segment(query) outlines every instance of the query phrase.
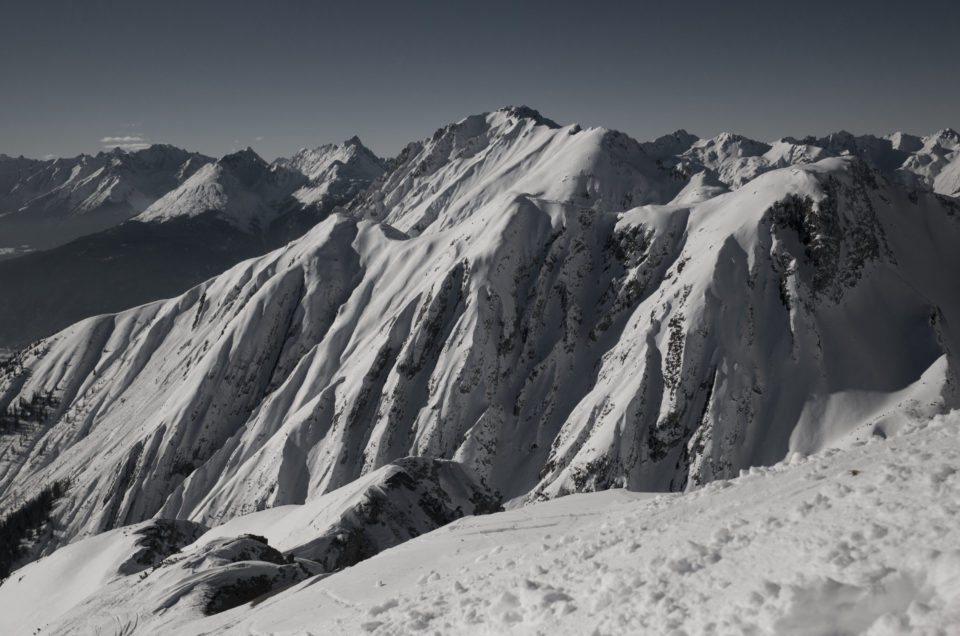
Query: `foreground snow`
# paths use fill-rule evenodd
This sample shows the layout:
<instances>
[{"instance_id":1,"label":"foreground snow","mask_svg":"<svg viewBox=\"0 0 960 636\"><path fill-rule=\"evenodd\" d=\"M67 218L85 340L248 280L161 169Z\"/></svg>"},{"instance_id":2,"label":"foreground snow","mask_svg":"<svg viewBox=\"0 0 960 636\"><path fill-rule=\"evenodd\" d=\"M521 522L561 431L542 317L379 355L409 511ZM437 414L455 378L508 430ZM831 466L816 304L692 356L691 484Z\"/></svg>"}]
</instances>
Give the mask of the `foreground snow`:
<instances>
[{"instance_id":1,"label":"foreground snow","mask_svg":"<svg viewBox=\"0 0 960 636\"><path fill-rule=\"evenodd\" d=\"M688 494L657 495L616 490L575 495L487 516L467 517L331 575L313 577L274 596L205 618L196 596L183 592L198 581L212 581L222 561L201 558L216 540L221 558L230 532L287 532L293 516L257 513L215 529L167 560L175 564L144 573L118 567L134 549L131 530L117 530L70 546L18 572L0 588L0 632L15 633L46 623L41 633L82 633L97 624L107 633L249 634L412 633L622 634L633 633L948 634L960 623L960 472L960 416L956 413L905 429L896 439L847 437L847 450L834 449L748 472L737 479L716 482Z\"/></svg>"},{"instance_id":2,"label":"foreground snow","mask_svg":"<svg viewBox=\"0 0 960 636\"><path fill-rule=\"evenodd\" d=\"M848 451L833 450L752 471L738 479L715 482L693 493L655 496L618 490L571 496L495 515L466 518L320 581L310 580L253 608L239 608L190 626L191 633L406 633L432 629L444 633L548 633L552 634L699 633L881 634L955 633L960 623L960 472L959 418L955 412L886 442L876 437L854 442Z\"/></svg>"}]
</instances>

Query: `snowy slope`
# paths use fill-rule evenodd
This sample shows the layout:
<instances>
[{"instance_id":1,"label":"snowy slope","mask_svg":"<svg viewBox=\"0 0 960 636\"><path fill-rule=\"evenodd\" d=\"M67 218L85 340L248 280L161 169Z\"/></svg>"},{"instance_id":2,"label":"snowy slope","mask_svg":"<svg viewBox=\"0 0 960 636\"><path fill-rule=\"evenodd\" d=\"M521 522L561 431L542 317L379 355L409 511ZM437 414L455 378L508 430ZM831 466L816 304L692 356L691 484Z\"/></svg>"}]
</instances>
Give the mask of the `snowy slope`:
<instances>
[{"instance_id":1,"label":"snowy slope","mask_svg":"<svg viewBox=\"0 0 960 636\"><path fill-rule=\"evenodd\" d=\"M908 191L850 156L766 172L730 193L684 198L685 183L656 165L637 143L610 131L559 126L525 110L511 109L465 119L412 146L346 215L335 214L286 248L244 263L172 300L84 321L35 346L5 367L0 407L35 394L54 396L58 408L0 437L0 502L8 506L58 478L75 483L56 510L60 533L44 550L79 537L157 516L217 524L254 510L309 501L404 456L440 457L461 462L485 485L518 502L619 486L652 491L681 490L780 460L791 452L828 448L855 426L887 431L956 406L960 301L947 272L959 271L960 209L951 199Z\"/></svg>"},{"instance_id":2,"label":"snowy slope","mask_svg":"<svg viewBox=\"0 0 960 636\"><path fill-rule=\"evenodd\" d=\"M387 466L307 504L283 506L244 516L211 530L192 522L159 520L109 531L64 547L47 558L23 568L0 587L0 632L11 633L91 633L95 626L105 630L131 627L156 632L175 628L170 624L199 617L201 608L216 612L315 575L339 570L466 515L486 513L501 509L496 496L476 484L456 463L410 457ZM44 593L54 587L52 596Z\"/></svg>"},{"instance_id":3,"label":"snowy slope","mask_svg":"<svg viewBox=\"0 0 960 636\"><path fill-rule=\"evenodd\" d=\"M619 490L569 497L485 517L466 518L320 581L309 581L252 608L246 607L182 626L183 633L301 633L305 631L392 634L437 630L441 633L594 634L652 633L785 634L867 633L874 634L950 634L960 622L960 539L959 419L953 414L896 439L859 441L848 451L793 457L789 461L683 495L656 496Z\"/></svg>"},{"instance_id":4,"label":"snowy slope","mask_svg":"<svg viewBox=\"0 0 960 636\"><path fill-rule=\"evenodd\" d=\"M41 161L0 156L0 248L12 248L27 244L35 249L55 247L77 237L106 229L138 214L160 197L183 182L210 159L200 155L164 145L155 145L148 148L130 153L117 149L92 156L84 155L69 159Z\"/></svg>"},{"instance_id":5,"label":"snowy slope","mask_svg":"<svg viewBox=\"0 0 960 636\"><path fill-rule=\"evenodd\" d=\"M913 151L898 170L903 173L906 181L910 183L908 175L914 175L916 180L912 184L946 195L956 197L960 196L960 134L951 129L945 129L919 140L915 138L909 147Z\"/></svg>"},{"instance_id":6,"label":"snowy slope","mask_svg":"<svg viewBox=\"0 0 960 636\"><path fill-rule=\"evenodd\" d=\"M801 143L817 148L832 156L851 154L862 159L870 165L882 171L888 176L902 182L909 187L956 197L960 192L960 134L948 128L922 138L900 132L879 138L872 135L855 136L844 131L820 138L806 137ZM784 141L796 142L789 138Z\"/></svg>"},{"instance_id":7,"label":"snowy slope","mask_svg":"<svg viewBox=\"0 0 960 636\"><path fill-rule=\"evenodd\" d=\"M283 574L298 567L279 558L242 533L255 532L280 545L291 527L307 528L304 522L290 523L302 507L284 507L240 517L189 542L195 529L145 555L134 540L151 524L106 533L74 544L24 569L0 587L0 626L8 630L45 634L88 633L95 628L116 633L241 634L365 633L530 634L716 633L721 634L951 634L960 620L960 472L960 417L955 413L909 427L893 438L852 434L845 448L806 456L798 453L771 467L753 469L686 494L637 493L621 489L577 495L479 517L466 517L328 576L319 576L206 618L201 610L226 582L261 572L292 582L307 575ZM246 545L245 561L234 556Z\"/></svg>"}]
</instances>

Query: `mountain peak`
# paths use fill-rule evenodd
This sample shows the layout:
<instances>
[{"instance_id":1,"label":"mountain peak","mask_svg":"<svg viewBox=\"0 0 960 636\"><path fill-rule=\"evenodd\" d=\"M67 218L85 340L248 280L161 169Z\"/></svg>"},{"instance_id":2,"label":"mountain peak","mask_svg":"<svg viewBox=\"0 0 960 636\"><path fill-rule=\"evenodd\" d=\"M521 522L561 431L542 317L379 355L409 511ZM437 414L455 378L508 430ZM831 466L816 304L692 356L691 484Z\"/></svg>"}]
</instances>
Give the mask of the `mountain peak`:
<instances>
[{"instance_id":1,"label":"mountain peak","mask_svg":"<svg viewBox=\"0 0 960 636\"><path fill-rule=\"evenodd\" d=\"M647 154L655 159L662 159L681 154L689 149L692 145L700 140L699 136L688 133L685 129L679 129L672 133L661 136L652 141L641 144L642 148Z\"/></svg>"},{"instance_id":2,"label":"mountain peak","mask_svg":"<svg viewBox=\"0 0 960 636\"><path fill-rule=\"evenodd\" d=\"M242 150L228 154L219 159L216 163L232 168L237 168L243 166L249 166L266 167L267 163L249 146Z\"/></svg>"},{"instance_id":3,"label":"mountain peak","mask_svg":"<svg viewBox=\"0 0 960 636\"><path fill-rule=\"evenodd\" d=\"M945 128L940 130L932 136L939 140L948 140L952 142L956 142L960 141L960 134L955 130L951 128Z\"/></svg>"},{"instance_id":4,"label":"mountain peak","mask_svg":"<svg viewBox=\"0 0 960 636\"><path fill-rule=\"evenodd\" d=\"M518 118L531 119L538 124L546 126L550 128L561 128L560 124L544 116L538 111L530 107L523 105L518 106L507 106L500 108L497 112Z\"/></svg>"}]
</instances>

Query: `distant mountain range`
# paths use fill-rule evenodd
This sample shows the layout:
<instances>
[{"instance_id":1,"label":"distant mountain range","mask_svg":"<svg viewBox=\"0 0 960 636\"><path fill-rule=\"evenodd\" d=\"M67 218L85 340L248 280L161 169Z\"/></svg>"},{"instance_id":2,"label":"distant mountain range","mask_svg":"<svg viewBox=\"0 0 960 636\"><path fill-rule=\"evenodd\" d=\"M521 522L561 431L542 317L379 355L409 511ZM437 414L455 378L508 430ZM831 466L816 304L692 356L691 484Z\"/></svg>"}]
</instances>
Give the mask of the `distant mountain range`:
<instances>
[{"instance_id":1,"label":"distant mountain range","mask_svg":"<svg viewBox=\"0 0 960 636\"><path fill-rule=\"evenodd\" d=\"M298 237L382 173L385 165L355 138L342 144L301 151L293 160L268 164L250 149L213 160L161 145L133 153L116 152L36 164L28 174L10 188L11 200L42 181L55 189L0 217L0 243L9 242L7 259L0 261L0 293L9 301L0 305L0 348L20 347L86 317L119 310L180 293L244 259L264 253ZM12 243L31 236L48 249L18 254ZM25 159L0 159L0 172L9 175ZM76 175L63 182L58 178L68 169Z\"/></svg>"}]
</instances>

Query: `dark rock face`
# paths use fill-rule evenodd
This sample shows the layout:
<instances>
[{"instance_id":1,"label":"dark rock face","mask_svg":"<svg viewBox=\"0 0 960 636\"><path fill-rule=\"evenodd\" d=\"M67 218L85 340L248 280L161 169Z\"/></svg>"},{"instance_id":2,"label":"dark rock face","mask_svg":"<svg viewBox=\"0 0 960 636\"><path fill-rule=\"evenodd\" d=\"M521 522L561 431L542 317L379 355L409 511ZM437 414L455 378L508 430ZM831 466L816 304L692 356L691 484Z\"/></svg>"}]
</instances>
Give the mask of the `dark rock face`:
<instances>
[{"instance_id":1,"label":"dark rock face","mask_svg":"<svg viewBox=\"0 0 960 636\"><path fill-rule=\"evenodd\" d=\"M332 572L357 563L393 546L447 524L466 515L485 514L503 510L499 495L478 483L458 463L427 458L408 457L394 462L386 468L385 478L369 486L360 496L361 501L342 513L338 522L315 539L290 551L291 555L309 559L319 564L324 571Z\"/></svg>"},{"instance_id":2,"label":"dark rock face","mask_svg":"<svg viewBox=\"0 0 960 636\"><path fill-rule=\"evenodd\" d=\"M137 543L139 550L119 567L118 572L125 575L137 573L147 569L159 567L165 559L175 554L201 536L208 528L201 524L185 520L176 520L158 519L136 531L141 538Z\"/></svg>"}]
</instances>

